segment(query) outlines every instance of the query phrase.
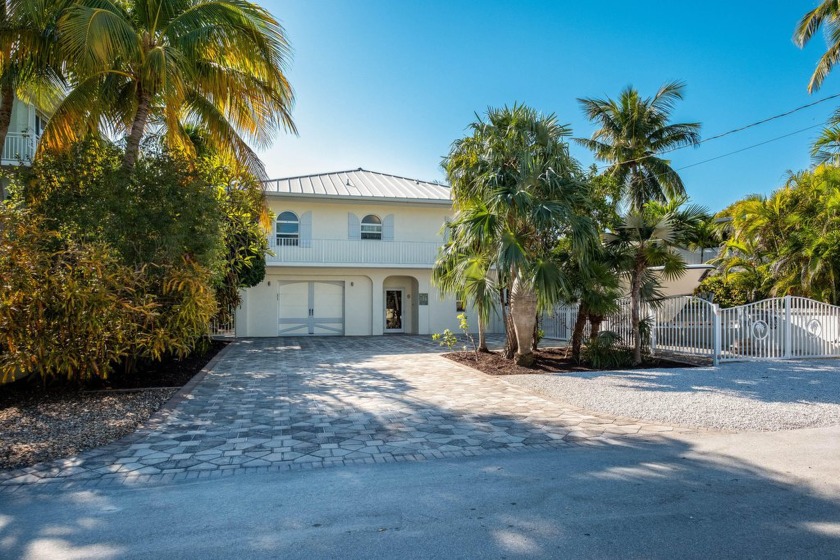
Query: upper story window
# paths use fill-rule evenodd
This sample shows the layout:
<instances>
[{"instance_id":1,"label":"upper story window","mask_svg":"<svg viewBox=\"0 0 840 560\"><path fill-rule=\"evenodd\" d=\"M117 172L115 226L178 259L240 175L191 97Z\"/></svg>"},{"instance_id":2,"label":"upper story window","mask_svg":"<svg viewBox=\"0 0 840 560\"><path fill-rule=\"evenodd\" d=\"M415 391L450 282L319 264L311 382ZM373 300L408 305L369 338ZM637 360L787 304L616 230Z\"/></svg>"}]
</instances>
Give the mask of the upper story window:
<instances>
[{"instance_id":1,"label":"upper story window","mask_svg":"<svg viewBox=\"0 0 840 560\"><path fill-rule=\"evenodd\" d=\"M299 241L300 223L298 217L295 213L288 211L284 211L277 216L276 223L276 242L277 246L299 246Z\"/></svg>"},{"instance_id":2,"label":"upper story window","mask_svg":"<svg viewBox=\"0 0 840 560\"><path fill-rule=\"evenodd\" d=\"M382 240L382 223L379 217L372 215L366 215L361 222L361 239L367 239Z\"/></svg>"}]
</instances>

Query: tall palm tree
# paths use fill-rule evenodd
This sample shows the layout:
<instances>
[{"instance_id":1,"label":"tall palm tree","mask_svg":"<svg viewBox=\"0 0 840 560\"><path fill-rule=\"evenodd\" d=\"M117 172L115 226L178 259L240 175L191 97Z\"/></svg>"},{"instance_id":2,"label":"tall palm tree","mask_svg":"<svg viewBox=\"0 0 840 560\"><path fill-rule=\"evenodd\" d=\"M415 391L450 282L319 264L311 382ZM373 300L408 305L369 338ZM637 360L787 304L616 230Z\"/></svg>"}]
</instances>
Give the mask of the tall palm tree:
<instances>
[{"instance_id":1,"label":"tall palm tree","mask_svg":"<svg viewBox=\"0 0 840 560\"><path fill-rule=\"evenodd\" d=\"M579 164L570 156L567 143L568 129L558 123L553 115L543 116L527 106L516 105L511 108L489 109L485 119L480 118L471 125L472 134L455 142L444 164L451 187L456 214L451 224L453 242L459 246L473 248L477 253L490 255L499 287L508 291L510 299L510 316L505 316L509 347L519 365L530 365L534 359L532 348L537 311L548 308L568 292L568 282L561 265L551 254L559 238L567 238L576 250L586 251L596 238L592 221L578 211L587 204L586 193Z\"/></svg>"},{"instance_id":2,"label":"tall palm tree","mask_svg":"<svg viewBox=\"0 0 840 560\"><path fill-rule=\"evenodd\" d=\"M825 27L827 49L818 62L808 86L809 93L813 93L819 89L827 76L840 58L840 3L836 0L823 0L818 6L804 15L798 23L794 31L793 40L796 45L802 48L810 41L813 36L821 27Z\"/></svg>"},{"instance_id":3,"label":"tall palm tree","mask_svg":"<svg viewBox=\"0 0 840 560\"><path fill-rule=\"evenodd\" d=\"M633 362L637 365L642 363L641 306L645 292L655 289L661 281L679 278L685 270L685 261L674 249L684 246L692 228L706 216L706 210L693 205L681 207L686 199L677 199L666 204L649 203L641 210L630 210L624 217L621 225L604 236L605 245L620 257L629 285L634 348ZM661 267L661 270L651 270L651 267Z\"/></svg>"},{"instance_id":4,"label":"tall palm tree","mask_svg":"<svg viewBox=\"0 0 840 560\"><path fill-rule=\"evenodd\" d=\"M576 139L580 144L592 150L596 158L610 164L606 173L616 178L623 187L623 192L633 210L638 211L650 200L662 201L686 194L680 175L671 166L669 160L659 157L662 153L699 143L700 123L669 123L675 103L683 98L684 83L672 82L663 85L652 98L642 98L636 89L630 85L620 93L618 100L586 98L579 100L587 117L599 126L590 139Z\"/></svg>"},{"instance_id":5,"label":"tall palm tree","mask_svg":"<svg viewBox=\"0 0 840 560\"><path fill-rule=\"evenodd\" d=\"M5 144L11 121L14 102L16 98L33 105L46 114L51 114L61 98L63 83L60 53L52 33L56 20L66 2L61 0L0 0L0 150Z\"/></svg>"},{"instance_id":6,"label":"tall palm tree","mask_svg":"<svg viewBox=\"0 0 840 560\"><path fill-rule=\"evenodd\" d=\"M91 131L126 137L124 168L131 169L138 158L142 138L151 125L163 129L168 146L190 151L194 149L185 128L192 123L208 131L206 137L219 151L230 153L261 176L263 166L247 142L266 147L279 129L295 130L290 112L294 97L284 72L290 50L282 28L272 14L248 0L76 0L63 14L58 29L71 72L72 87L48 123L41 146L48 149L65 147Z\"/></svg>"}]
</instances>

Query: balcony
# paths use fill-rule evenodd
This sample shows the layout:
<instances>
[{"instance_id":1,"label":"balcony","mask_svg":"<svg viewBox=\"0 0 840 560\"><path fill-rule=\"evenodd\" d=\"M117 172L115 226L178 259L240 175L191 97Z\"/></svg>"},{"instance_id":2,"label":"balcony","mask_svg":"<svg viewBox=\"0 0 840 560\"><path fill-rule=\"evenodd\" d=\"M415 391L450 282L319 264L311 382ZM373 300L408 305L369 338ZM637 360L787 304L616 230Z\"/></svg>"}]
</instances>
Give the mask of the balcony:
<instances>
[{"instance_id":1,"label":"balcony","mask_svg":"<svg viewBox=\"0 0 840 560\"><path fill-rule=\"evenodd\" d=\"M273 236L268 239L273 256L267 255L267 263L297 266L342 266L369 267L432 268L442 243L434 242L409 242L370 240L322 240L298 241L299 245L284 244L279 246Z\"/></svg>"},{"instance_id":2,"label":"balcony","mask_svg":"<svg viewBox=\"0 0 840 560\"><path fill-rule=\"evenodd\" d=\"M28 165L34 157L37 143L37 138L30 134L12 133L10 131L7 135L2 154L2 165L18 165L22 163Z\"/></svg>"}]
</instances>

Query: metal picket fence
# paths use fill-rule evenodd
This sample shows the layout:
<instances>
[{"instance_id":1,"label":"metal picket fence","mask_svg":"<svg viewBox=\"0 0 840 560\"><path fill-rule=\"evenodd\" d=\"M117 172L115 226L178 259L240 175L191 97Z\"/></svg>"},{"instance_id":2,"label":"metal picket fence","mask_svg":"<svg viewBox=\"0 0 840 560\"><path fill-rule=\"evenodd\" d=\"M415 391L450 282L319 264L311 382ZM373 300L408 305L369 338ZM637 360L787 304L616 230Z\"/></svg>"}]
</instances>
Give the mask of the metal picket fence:
<instances>
[{"instance_id":1,"label":"metal picket fence","mask_svg":"<svg viewBox=\"0 0 840 560\"><path fill-rule=\"evenodd\" d=\"M811 299L791 296L768 299L738 307L722 308L706 300L691 296L678 296L643 304L639 314L647 322L650 338L648 342L652 352L662 351L709 357L715 364L728 361L765 360L840 357L840 308ZM558 307L542 319L545 337L570 340L577 313L577 305ZM619 301L619 311L605 319L601 329L617 332L628 345L633 344L630 300L626 298Z\"/></svg>"}]
</instances>

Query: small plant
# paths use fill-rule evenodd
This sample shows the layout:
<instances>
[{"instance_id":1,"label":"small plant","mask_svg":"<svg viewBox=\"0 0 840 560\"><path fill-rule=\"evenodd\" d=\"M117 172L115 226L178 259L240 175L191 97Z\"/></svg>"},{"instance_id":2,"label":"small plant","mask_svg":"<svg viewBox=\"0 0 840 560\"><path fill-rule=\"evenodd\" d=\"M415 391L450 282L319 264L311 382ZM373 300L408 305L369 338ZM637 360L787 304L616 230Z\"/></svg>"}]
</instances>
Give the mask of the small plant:
<instances>
[{"instance_id":1,"label":"small plant","mask_svg":"<svg viewBox=\"0 0 840 560\"><path fill-rule=\"evenodd\" d=\"M446 346L451 353L454 347L457 343L457 338L451 330L447 329L442 333L434 333L432 336L433 341L438 341L440 346Z\"/></svg>"},{"instance_id":2,"label":"small plant","mask_svg":"<svg viewBox=\"0 0 840 560\"><path fill-rule=\"evenodd\" d=\"M456 317L459 321L459 327L469 341L472 345L476 361L480 360L479 359L478 352L478 348L476 343L473 337L469 331L469 325L467 317L465 313L461 313ZM463 349L467 350L466 345Z\"/></svg>"},{"instance_id":3,"label":"small plant","mask_svg":"<svg viewBox=\"0 0 840 560\"><path fill-rule=\"evenodd\" d=\"M621 338L619 334L612 331L602 331L595 337L589 341L583 353L583 360L595 369L608 369L626 367L632 364L633 355L631 350L621 345Z\"/></svg>"}]
</instances>

